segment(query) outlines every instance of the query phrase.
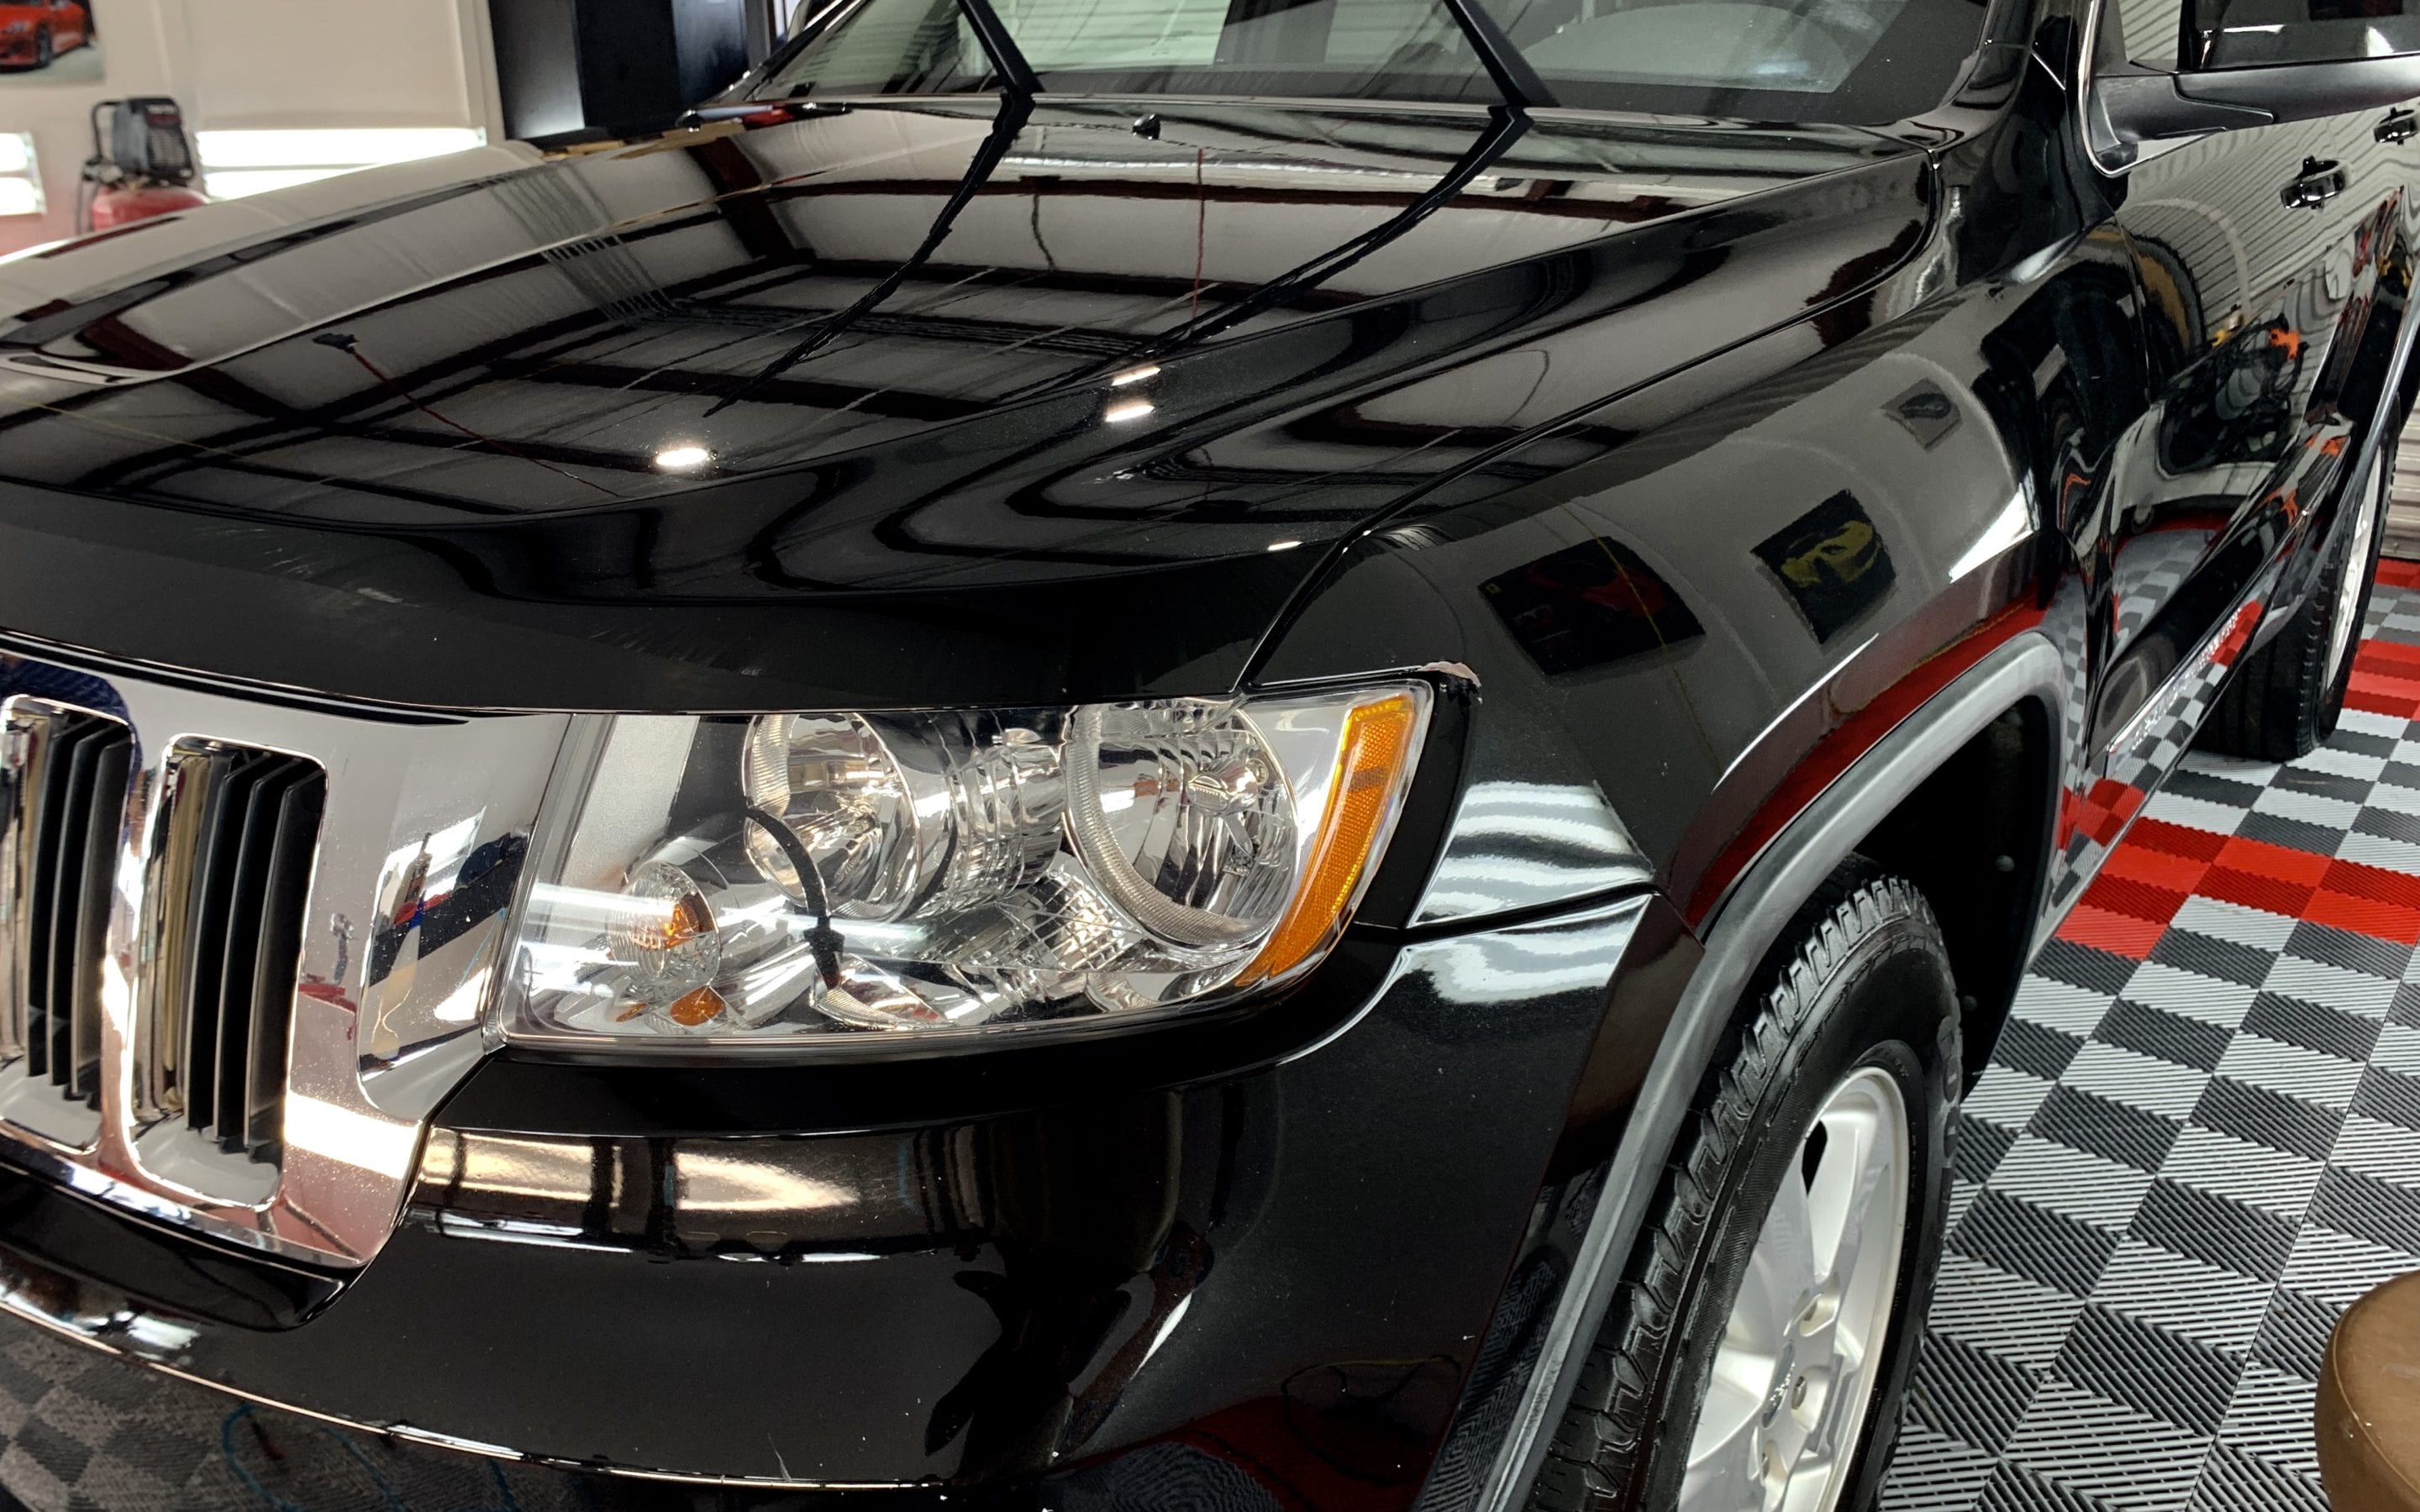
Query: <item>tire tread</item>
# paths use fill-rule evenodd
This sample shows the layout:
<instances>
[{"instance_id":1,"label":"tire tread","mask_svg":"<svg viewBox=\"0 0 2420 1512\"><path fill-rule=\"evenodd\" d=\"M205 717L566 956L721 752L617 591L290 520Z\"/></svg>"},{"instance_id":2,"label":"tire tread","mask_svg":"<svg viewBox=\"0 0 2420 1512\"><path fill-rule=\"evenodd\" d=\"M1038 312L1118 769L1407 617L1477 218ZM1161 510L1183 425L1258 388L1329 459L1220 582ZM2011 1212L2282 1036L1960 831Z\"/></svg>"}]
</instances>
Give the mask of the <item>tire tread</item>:
<instances>
[{"instance_id":1,"label":"tire tread","mask_svg":"<svg viewBox=\"0 0 2420 1512\"><path fill-rule=\"evenodd\" d=\"M1913 918L1937 936L1938 926L1922 894L1907 882L1859 868L1829 882L1799 915L1802 923L1816 915L1776 965L1768 962L1769 988L1735 1026L1678 1138L1641 1234L1543 1465L1529 1504L1534 1512L1610 1512L1622 1506L1641 1478L1653 1427L1657 1384L1703 1237L1724 1189L1726 1176L1752 1134L1752 1121L1824 983L1864 941L1895 918ZM1959 1066L1957 1013L1945 1013L1942 1064ZM1896 1423L1886 1422L1869 1453L1887 1456L1895 1445Z\"/></svg>"}]
</instances>

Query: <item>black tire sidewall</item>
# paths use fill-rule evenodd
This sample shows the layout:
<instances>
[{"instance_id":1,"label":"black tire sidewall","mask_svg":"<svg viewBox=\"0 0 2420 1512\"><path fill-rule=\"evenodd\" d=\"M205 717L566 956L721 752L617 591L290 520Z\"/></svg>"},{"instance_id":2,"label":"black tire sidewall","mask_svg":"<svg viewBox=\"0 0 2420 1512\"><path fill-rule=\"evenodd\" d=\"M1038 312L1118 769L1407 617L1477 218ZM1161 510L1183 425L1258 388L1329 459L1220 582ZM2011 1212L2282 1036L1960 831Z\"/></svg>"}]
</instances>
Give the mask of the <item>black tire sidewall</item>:
<instances>
[{"instance_id":1,"label":"black tire sidewall","mask_svg":"<svg viewBox=\"0 0 2420 1512\"><path fill-rule=\"evenodd\" d=\"M2360 625L2352 626L2353 648L2341 668L2331 668L2328 660L2344 572L2358 571L2364 579L2352 613L2366 614L2385 534L2385 515L2393 472L2396 437L2390 435L2373 450L2364 471L2349 481L2321 538L2306 548L2320 555L2289 621L2268 641L2241 660L2195 739L2198 745L2220 753L2276 764L2299 759L2330 736L2337 726L2358 647ZM2357 564L2350 561L2359 508L2380 512L2367 557Z\"/></svg>"},{"instance_id":2,"label":"black tire sidewall","mask_svg":"<svg viewBox=\"0 0 2420 1512\"><path fill-rule=\"evenodd\" d=\"M2355 621L2342 667L2322 671L2328 679L2314 717L2314 734L2321 742L2333 734L2341 716L2353 668L2360 652L2363 625L2375 588L2375 577L2386 535L2384 515L2390 506L2395 448L2391 442L2379 448L2364 476L2356 480L2351 495L2360 510L2377 509L2381 517L2373 524L2365 560L2352 562L2352 540L2357 532L2357 517L2350 510L2338 526L2345 542L2335 549L2335 560L2319 586L2328 606L2320 635L2332 639L2335 626L2335 602L2345 571L2356 571L2362 575L2361 588L2350 611Z\"/></svg>"},{"instance_id":3,"label":"black tire sidewall","mask_svg":"<svg viewBox=\"0 0 2420 1512\"><path fill-rule=\"evenodd\" d=\"M1959 1083L1954 990L1937 933L1926 917L1902 914L1865 937L1825 981L1759 1102L1743 1158L1732 1165L1710 1218L1659 1393L1658 1419L1638 1506L1658 1508L1675 1505L1715 1352L1762 1223L1785 1173L1794 1167L1816 1115L1836 1087L1862 1067L1881 1068L1896 1082L1908 1112L1912 1184L1889 1325L1851 1478L1838 1504L1841 1512L1866 1507L1877 1495L1896 1436L1898 1411L1913 1367L1943 1237L1949 1176L1949 1142Z\"/></svg>"}]
</instances>

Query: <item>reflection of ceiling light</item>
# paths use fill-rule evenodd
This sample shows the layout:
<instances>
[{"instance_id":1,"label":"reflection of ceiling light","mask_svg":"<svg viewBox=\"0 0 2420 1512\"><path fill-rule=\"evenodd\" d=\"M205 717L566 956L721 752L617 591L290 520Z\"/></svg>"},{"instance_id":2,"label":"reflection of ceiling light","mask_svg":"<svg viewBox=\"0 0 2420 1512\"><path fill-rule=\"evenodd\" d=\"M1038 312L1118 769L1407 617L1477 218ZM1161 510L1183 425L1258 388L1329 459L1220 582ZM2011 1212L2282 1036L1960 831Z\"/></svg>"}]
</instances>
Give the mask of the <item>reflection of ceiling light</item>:
<instances>
[{"instance_id":1,"label":"reflection of ceiling light","mask_svg":"<svg viewBox=\"0 0 2420 1512\"><path fill-rule=\"evenodd\" d=\"M1158 375L1161 369L1156 364L1138 367L1116 375L1109 380L1112 387L1122 387L1146 380Z\"/></svg>"},{"instance_id":2,"label":"reflection of ceiling light","mask_svg":"<svg viewBox=\"0 0 2420 1512\"><path fill-rule=\"evenodd\" d=\"M1128 422L1142 418L1154 412L1156 408L1151 401L1137 399L1111 405L1104 411L1103 420L1113 424Z\"/></svg>"},{"instance_id":3,"label":"reflection of ceiling light","mask_svg":"<svg viewBox=\"0 0 2420 1512\"><path fill-rule=\"evenodd\" d=\"M2028 492L2021 488L2002 508L1997 517L1949 568L1949 580L1955 581L1991 562L2026 538L2034 530Z\"/></svg>"},{"instance_id":4,"label":"reflection of ceiling light","mask_svg":"<svg viewBox=\"0 0 2420 1512\"><path fill-rule=\"evenodd\" d=\"M205 168L240 168L316 166L347 167L408 161L470 149L485 144L485 133L477 128L349 129L202 131L195 133L197 152Z\"/></svg>"},{"instance_id":5,"label":"reflection of ceiling light","mask_svg":"<svg viewBox=\"0 0 2420 1512\"><path fill-rule=\"evenodd\" d=\"M704 447L690 442L669 447L659 452L653 460L659 469L669 471L688 471L703 467L711 460L711 454Z\"/></svg>"},{"instance_id":6,"label":"reflection of ceiling light","mask_svg":"<svg viewBox=\"0 0 2420 1512\"><path fill-rule=\"evenodd\" d=\"M204 131L196 133L196 149L206 175L206 190L214 198L233 198L306 183L359 168L416 160L478 147L486 142L485 131L475 128L386 128L379 129Z\"/></svg>"},{"instance_id":7,"label":"reflection of ceiling light","mask_svg":"<svg viewBox=\"0 0 2420 1512\"><path fill-rule=\"evenodd\" d=\"M737 1154L701 1145L675 1146L673 1156L675 1200L678 1211L702 1217L779 1216L847 1208L858 1201L853 1188L798 1170L777 1159L751 1153Z\"/></svg>"},{"instance_id":8,"label":"reflection of ceiling light","mask_svg":"<svg viewBox=\"0 0 2420 1512\"><path fill-rule=\"evenodd\" d=\"M362 1112L290 1091L284 1101L284 1135L287 1148L315 1154L398 1180L413 1171L420 1134L416 1125Z\"/></svg>"},{"instance_id":9,"label":"reflection of ceiling light","mask_svg":"<svg viewBox=\"0 0 2420 1512\"><path fill-rule=\"evenodd\" d=\"M1303 544L1300 540L1281 540L1270 544L1265 549L1274 553L1297 548Z\"/></svg>"}]
</instances>

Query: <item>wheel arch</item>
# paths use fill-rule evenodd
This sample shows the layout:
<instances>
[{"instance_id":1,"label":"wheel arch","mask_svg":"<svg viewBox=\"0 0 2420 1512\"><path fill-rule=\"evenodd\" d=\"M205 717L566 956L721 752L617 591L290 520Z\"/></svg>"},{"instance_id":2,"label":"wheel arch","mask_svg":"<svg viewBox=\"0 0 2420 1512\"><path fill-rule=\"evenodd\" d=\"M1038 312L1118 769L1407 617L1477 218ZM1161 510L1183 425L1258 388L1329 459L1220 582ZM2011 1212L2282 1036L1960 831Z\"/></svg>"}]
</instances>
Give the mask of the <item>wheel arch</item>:
<instances>
[{"instance_id":1,"label":"wheel arch","mask_svg":"<svg viewBox=\"0 0 2420 1512\"><path fill-rule=\"evenodd\" d=\"M1951 882L1991 865L2005 826L1993 826L1957 845L1930 844L1926 818L1956 796L1961 781L1984 780L2023 802L2023 827L2036 839L2003 887L2030 900L2012 929L1962 928L1967 949L1949 941L1962 993L1975 998L1969 1039L1970 1068L1987 1054L2030 952L2048 924L2043 904L2052 854L2061 753L2078 737L2066 721L2067 668L2054 642L2038 630L2024 630L1996 646L1891 728L1797 813L1750 862L1700 929L1705 948L1652 1061L1509 1428L1476 1504L1481 1512L1520 1512L1573 1394L1590 1341L1595 1337L1695 1089L1754 975L1799 909L1841 865L1872 842L1885 851L1879 862Z\"/></svg>"},{"instance_id":2,"label":"wheel arch","mask_svg":"<svg viewBox=\"0 0 2420 1512\"><path fill-rule=\"evenodd\" d=\"M1869 831L1855 850L1880 868L1913 882L1932 905L1957 975L1967 1086L1980 1076L2040 937L2055 846L2060 749L2059 705L2039 693L2022 698L1968 737Z\"/></svg>"}]
</instances>

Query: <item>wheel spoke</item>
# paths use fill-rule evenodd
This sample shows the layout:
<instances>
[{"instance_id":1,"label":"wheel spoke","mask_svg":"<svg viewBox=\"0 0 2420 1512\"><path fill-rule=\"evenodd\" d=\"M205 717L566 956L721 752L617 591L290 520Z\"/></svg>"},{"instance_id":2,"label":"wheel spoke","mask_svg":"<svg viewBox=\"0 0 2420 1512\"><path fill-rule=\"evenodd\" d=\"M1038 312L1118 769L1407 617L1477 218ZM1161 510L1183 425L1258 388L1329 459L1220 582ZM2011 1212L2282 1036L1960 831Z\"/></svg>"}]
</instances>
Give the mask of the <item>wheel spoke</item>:
<instances>
[{"instance_id":1,"label":"wheel spoke","mask_svg":"<svg viewBox=\"0 0 2420 1512\"><path fill-rule=\"evenodd\" d=\"M1779 1512L1830 1512L1825 1501L1832 1493L1841 1468L1839 1456L1828 1454L1808 1454L1791 1473Z\"/></svg>"},{"instance_id":2,"label":"wheel spoke","mask_svg":"<svg viewBox=\"0 0 2420 1512\"><path fill-rule=\"evenodd\" d=\"M1680 1512L1742 1512L1762 1506L1765 1468L1758 1431L1761 1395L1745 1392L1718 1374L1713 1382L1692 1443L1679 1504Z\"/></svg>"},{"instance_id":3,"label":"wheel spoke","mask_svg":"<svg viewBox=\"0 0 2420 1512\"><path fill-rule=\"evenodd\" d=\"M1777 1328L1791 1328L1823 1280L1815 1243L1809 1192L1795 1164L1784 1175L1751 1258L1751 1271L1761 1273Z\"/></svg>"},{"instance_id":4,"label":"wheel spoke","mask_svg":"<svg viewBox=\"0 0 2420 1512\"><path fill-rule=\"evenodd\" d=\"M1865 1247L1878 1237L1877 1228L1895 1231L1903 1205L1903 1195L1890 1189L1905 1180L1890 1134L1873 1111L1846 1110L1824 1121L1832 1134L1817 1180L1822 1241L1817 1250L1825 1288L1837 1292L1854 1280Z\"/></svg>"},{"instance_id":5,"label":"wheel spoke","mask_svg":"<svg viewBox=\"0 0 2420 1512\"><path fill-rule=\"evenodd\" d=\"M1708 1394L1691 1439L1681 1512L1833 1512L1873 1396L1871 1363L1888 1326L1907 1212L1910 1138L1903 1098L1891 1076L1870 1066L1850 1073L1827 1097L1814 1122L1822 1139L1787 1166L1757 1234L1712 1369Z\"/></svg>"}]
</instances>

